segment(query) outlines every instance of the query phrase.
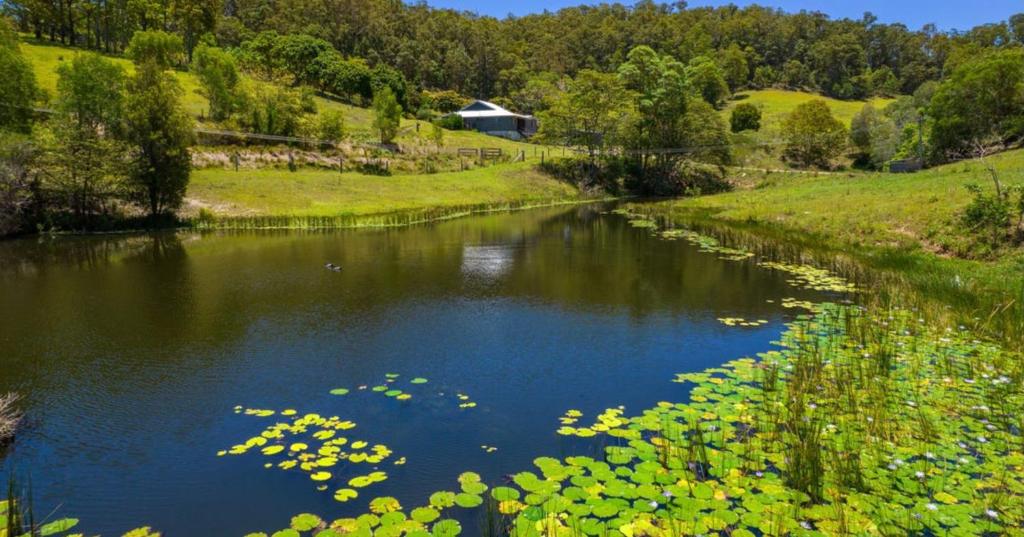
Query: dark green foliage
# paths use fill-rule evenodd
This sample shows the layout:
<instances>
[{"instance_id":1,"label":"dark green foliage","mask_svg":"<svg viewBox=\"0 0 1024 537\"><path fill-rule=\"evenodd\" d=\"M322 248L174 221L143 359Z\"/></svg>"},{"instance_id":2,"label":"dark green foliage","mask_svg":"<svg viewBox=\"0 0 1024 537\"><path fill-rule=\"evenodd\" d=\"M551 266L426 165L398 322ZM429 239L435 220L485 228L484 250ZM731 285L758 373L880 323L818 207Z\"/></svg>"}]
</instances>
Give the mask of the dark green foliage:
<instances>
[{"instance_id":1,"label":"dark green foliage","mask_svg":"<svg viewBox=\"0 0 1024 537\"><path fill-rule=\"evenodd\" d=\"M736 133L748 130L760 130L761 125L762 113L760 108L752 104L746 103L740 103L731 111L730 120L731 131Z\"/></svg>"},{"instance_id":2,"label":"dark green foliage","mask_svg":"<svg viewBox=\"0 0 1024 537\"><path fill-rule=\"evenodd\" d=\"M42 140L45 153L42 164L45 171L46 202L51 219L58 221L61 228L82 229L94 228L110 220L117 211L117 202L125 197L126 189L126 178L129 167L126 161L126 148L122 142L87 123L82 123L73 115L61 115L51 121L48 126L52 133Z\"/></svg>"},{"instance_id":3,"label":"dark green foliage","mask_svg":"<svg viewBox=\"0 0 1024 537\"><path fill-rule=\"evenodd\" d=\"M797 107L785 120L783 126L783 135L786 141L784 156L790 161L802 166L814 166L826 168L831 167L831 161L842 153L846 146L847 131L844 125L833 116L826 102L822 100L812 100Z\"/></svg>"},{"instance_id":4,"label":"dark green foliage","mask_svg":"<svg viewBox=\"0 0 1024 537\"><path fill-rule=\"evenodd\" d=\"M979 144L1000 143L1017 140L1024 136L1024 49L1014 48L990 53L963 64L937 89L930 103L929 112L934 121L931 133L932 157L938 161L972 154Z\"/></svg>"},{"instance_id":5,"label":"dark green foliage","mask_svg":"<svg viewBox=\"0 0 1024 537\"><path fill-rule=\"evenodd\" d=\"M140 66L129 81L125 110L127 134L126 139L131 144L132 162L127 198L146 210L151 218L162 217L180 206L187 186L191 167L189 147L193 142L192 122L180 104L182 91L173 76L159 68L157 64L150 62Z\"/></svg>"},{"instance_id":6,"label":"dark green foliage","mask_svg":"<svg viewBox=\"0 0 1024 537\"><path fill-rule=\"evenodd\" d=\"M274 43L271 53L275 59L275 64L292 76L295 85L304 84L315 84L319 82L318 71L315 66L314 61L323 54L334 51L333 46L325 40L302 34L293 34L279 37Z\"/></svg>"},{"instance_id":7,"label":"dark green foliage","mask_svg":"<svg viewBox=\"0 0 1024 537\"><path fill-rule=\"evenodd\" d=\"M866 94L864 82L860 77L867 66L867 55L857 36L847 33L842 33L830 36L816 43L809 52L809 61L816 74L816 84L828 94L843 99L854 99L863 98Z\"/></svg>"},{"instance_id":8,"label":"dark green foliage","mask_svg":"<svg viewBox=\"0 0 1024 537\"><path fill-rule=\"evenodd\" d=\"M537 84L530 85L538 76L574 76L582 69L613 72L625 61L628 51L641 44L687 63L699 56L714 57L732 91L747 85L752 75L759 86L778 82L794 88L806 87L847 99L873 91L910 93L925 81L938 79L950 60L975 57L980 50L1022 42L1022 17L964 32L941 32L929 27L915 32L900 24L882 24L874 17L833 20L818 12L788 13L760 6L678 9L673 5L643 2L630 6L615 3L567 8L526 17L497 19L387 0L324 1L282 0L275 2L241 0L221 6L217 0L175 0L167 2L137 2L8 0L5 5L21 27L40 38L112 52L122 51L136 31L170 30L181 37L183 56L189 58L199 43L214 36L222 47L241 47L266 76L282 70L305 83L315 83L305 68L330 44L344 58L363 58L372 69L381 64L400 72L411 88L442 89L490 99L507 96L525 112L535 112ZM270 32L289 37L287 67L270 53L277 39L265 40ZM393 86L400 105L420 108Z\"/></svg>"},{"instance_id":9,"label":"dark green foliage","mask_svg":"<svg viewBox=\"0 0 1024 537\"><path fill-rule=\"evenodd\" d=\"M681 125L682 133L681 144L686 150L685 159L723 166L732 163L731 145L728 126L723 118L711 105L700 99L694 98L689 104Z\"/></svg>"}]
</instances>

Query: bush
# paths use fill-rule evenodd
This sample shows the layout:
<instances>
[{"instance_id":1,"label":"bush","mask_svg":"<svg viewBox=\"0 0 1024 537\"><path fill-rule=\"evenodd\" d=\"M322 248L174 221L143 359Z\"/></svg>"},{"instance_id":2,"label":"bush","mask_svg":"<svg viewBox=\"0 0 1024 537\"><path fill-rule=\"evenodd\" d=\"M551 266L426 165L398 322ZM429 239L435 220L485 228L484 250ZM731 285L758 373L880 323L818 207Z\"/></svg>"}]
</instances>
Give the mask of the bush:
<instances>
[{"instance_id":1,"label":"bush","mask_svg":"<svg viewBox=\"0 0 1024 537\"><path fill-rule=\"evenodd\" d=\"M686 160L677 165L676 176L677 187L680 194L692 196L715 193L730 190L731 186L726 180L723 167Z\"/></svg>"},{"instance_id":2,"label":"bush","mask_svg":"<svg viewBox=\"0 0 1024 537\"><path fill-rule=\"evenodd\" d=\"M464 127L464 123L462 117L456 114L450 114L437 119L433 123L447 130L462 130Z\"/></svg>"},{"instance_id":3,"label":"bush","mask_svg":"<svg viewBox=\"0 0 1024 537\"><path fill-rule=\"evenodd\" d=\"M726 181L724 168L714 164L710 164L689 160L682 160L669 170L665 171L659 171L650 169L640 170L635 164L627 170L628 176L625 183L628 190L635 194L651 196L693 196L726 191L731 189L731 185Z\"/></svg>"},{"instance_id":4,"label":"bush","mask_svg":"<svg viewBox=\"0 0 1024 537\"><path fill-rule=\"evenodd\" d=\"M985 246L996 249L1009 243L1021 242L1021 222L1024 218L1024 187L987 193L978 184L968 184L967 188L973 197L961 216L961 223L969 232L979 236Z\"/></svg>"},{"instance_id":5,"label":"bush","mask_svg":"<svg viewBox=\"0 0 1024 537\"><path fill-rule=\"evenodd\" d=\"M617 195L621 192L620 181L630 174L630 165L626 160L618 158L611 158L594 161L584 158L560 158L546 160L541 167L543 171L560 180L583 189L601 189L613 195Z\"/></svg>"},{"instance_id":6,"label":"bush","mask_svg":"<svg viewBox=\"0 0 1024 537\"><path fill-rule=\"evenodd\" d=\"M318 120L318 135L320 139L336 142L342 140L345 136L345 131L344 118L340 111L336 110L327 110L320 114Z\"/></svg>"},{"instance_id":7,"label":"bush","mask_svg":"<svg viewBox=\"0 0 1024 537\"><path fill-rule=\"evenodd\" d=\"M761 126L762 113L759 107L748 103L743 103L736 106L732 112L730 118L731 128L732 132L736 133L748 130L758 131Z\"/></svg>"},{"instance_id":8,"label":"bush","mask_svg":"<svg viewBox=\"0 0 1024 537\"><path fill-rule=\"evenodd\" d=\"M178 67L185 64L185 50L182 38L178 35L160 31L139 31L134 33L125 54L135 63L141 64L151 60L163 69Z\"/></svg>"}]
</instances>

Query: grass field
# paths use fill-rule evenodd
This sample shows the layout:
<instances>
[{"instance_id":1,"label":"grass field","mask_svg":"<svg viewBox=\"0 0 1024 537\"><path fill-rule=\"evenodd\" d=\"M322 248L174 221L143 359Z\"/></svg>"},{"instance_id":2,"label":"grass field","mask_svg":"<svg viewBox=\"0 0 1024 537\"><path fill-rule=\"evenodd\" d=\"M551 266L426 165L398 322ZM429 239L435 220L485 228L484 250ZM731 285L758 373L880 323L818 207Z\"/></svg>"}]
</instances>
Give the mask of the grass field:
<instances>
[{"instance_id":1,"label":"grass field","mask_svg":"<svg viewBox=\"0 0 1024 537\"><path fill-rule=\"evenodd\" d=\"M305 168L295 172L277 169L245 170L237 172L220 169L199 170L193 173L187 196L193 211L205 206L219 216L279 215L314 216L361 215L478 204L533 201L576 200L584 197L576 188L553 179L537 171L531 163L517 163L479 168L474 171L385 177Z\"/></svg>"},{"instance_id":2,"label":"grass field","mask_svg":"<svg viewBox=\"0 0 1024 537\"><path fill-rule=\"evenodd\" d=\"M817 99L824 100L837 118L849 125L854 116L868 101L880 110L890 103L895 99L876 98L866 101L843 101L810 93L776 89L761 90L741 92L736 94L723 111L727 116L735 106L741 103L748 103L760 107L762 111L762 127L770 130L780 127L785 117L801 104Z\"/></svg>"},{"instance_id":3,"label":"grass field","mask_svg":"<svg viewBox=\"0 0 1024 537\"><path fill-rule=\"evenodd\" d=\"M889 246L902 248L920 244L933 251L956 253L964 240L955 223L956 217L971 197L964 185L974 182L991 189L989 176L980 163L965 161L913 174L833 174L820 176L779 174L762 179L752 188L719 195L688 199L675 202L681 207L713 211L716 217L736 221L758 221L792 227L803 231L835 238L843 243L859 246ZM990 157L1000 173L1001 180L1008 184L1024 184L1024 151L1017 150Z\"/></svg>"}]
</instances>

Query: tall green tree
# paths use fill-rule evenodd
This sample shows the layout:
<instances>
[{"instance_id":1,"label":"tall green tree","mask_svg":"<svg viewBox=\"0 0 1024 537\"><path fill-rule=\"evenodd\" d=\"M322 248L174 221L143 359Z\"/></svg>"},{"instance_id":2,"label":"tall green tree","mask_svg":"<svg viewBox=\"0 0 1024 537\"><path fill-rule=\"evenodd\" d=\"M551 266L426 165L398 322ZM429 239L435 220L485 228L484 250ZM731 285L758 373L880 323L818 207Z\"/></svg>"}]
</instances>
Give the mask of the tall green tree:
<instances>
[{"instance_id":1,"label":"tall green tree","mask_svg":"<svg viewBox=\"0 0 1024 537\"><path fill-rule=\"evenodd\" d=\"M816 99L802 104L795 108L783 122L783 136L787 142L783 154L789 161L802 166L827 168L831 166L832 160L841 155L846 146L847 131L842 122L835 118L824 100Z\"/></svg>"},{"instance_id":2,"label":"tall green tree","mask_svg":"<svg viewBox=\"0 0 1024 537\"><path fill-rule=\"evenodd\" d=\"M398 132L402 115L402 109L397 100L390 86L384 86L375 93L372 106L374 113L373 128L378 131L381 143L388 144L393 141Z\"/></svg>"},{"instance_id":3,"label":"tall green tree","mask_svg":"<svg viewBox=\"0 0 1024 537\"><path fill-rule=\"evenodd\" d=\"M631 96L621 79L615 75L584 69L569 83L566 90L552 100L549 108L540 114L541 131L537 135L542 139L558 143L586 148L592 161L606 145L611 143L617 132L622 126L631 106Z\"/></svg>"},{"instance_id":4,"label":"tall green tree","mask_svg":"<svg viewBox=\"0 0 1024 537\"><path fill-rule=\"evenodd\" d=\"M82 53L58 65L56 117L49 122L50 136L43 138L46 149L44 161L47 170L45 186L54 196L51 209L65 211L70 218L69 225L91 227L95 216L113 212L118 201L124 197L126 172L125 158L126 148L119 138L123 131L123 108L126 76L122 68L113 62L94 53Z\"/></svg>"},{"instance_id":5,"label":"tall green tree","mask_svg":"<svg viewBox=\"0 0 1024 537\"><path fill-rule=\"evenodd\" d=\"M651 47L639 46L630 51L625 62L619 69L618 73L625 86L633 92L635 119L627 127L630 131L627 137L627 148L637 151L643 168L652 163L664 169L670 168L677 157L671 152L652 150L678 148L682 142L682 132L681 125L687 109L688 97L690 90L684 73L685 67L673 58L659 55Z\"/></svg>"},{"instance_id":6,"label":"tall green tree","mask_svg":"<svg viewBox=\"0 0 1024 537\"><path fill-rule=\"evenodd\" d=\"M222 10L221 0L170 0L169 11L170 17L181 36L184 48L188 61L192 62L193 52L198 45L201 37L205 34L214 32Z\"/></svg>"},{"instance_id":7,"label":"tall green tree","mask_svg":"<svg viewBox=\"0 0 1024 537\"><path fill-rule=\"evenodd\" d=\"M713 60L705 56L700 56L692 60L686 69L686 77L691 88L709 104L716 108L721 106L730 93L730 87L725 78L725 73Z\"/></svg>"},{"instance_id":8,"label":"tall green tree","mask_svg":"<svg viewBox=\"0 0 1024 537\"><path fill-rule=\"evenodd\" d=\"M137 67L136 72L129 80L125 106L126 138L131 145L132 159L129 186L129 199L145 209L152 218L166 215L180 207L187 187L191 168L189 146L194 142L193 123L181 105L182 90L173 76L162 69L156 61L149 61Z\"/></svg>"},{"instance_id":9,"label":"tall green tree","mask_svg":"<svg viewBox=\"0 0 1024 537\"><path fill-rule=\"evenodd\" d=\"M124 70L116 63L95 53L86 52L73 56L71 60L63 62L57 67L58 78L57 89L57 106L60 112L71 117L82 129L96 131L102 129L107 134L115 135L120 132L122 125L124 93L127 79Z\"/></svg>"},{"instance_id":10,"label":"tall green tree","mask_svg":"<svg viewBox=\"0 0 1024 537\"><path fill-rule=\"evenodd\" d=\"M191 69L196 75L202 88L202 92L209 102L209 112L212 119L220 121L229 117L236 109L240 101L239 90L240 77L234 57L229 53L219 48L201 44L196 48L193 58Z\"/></svg>"}]
</instances>

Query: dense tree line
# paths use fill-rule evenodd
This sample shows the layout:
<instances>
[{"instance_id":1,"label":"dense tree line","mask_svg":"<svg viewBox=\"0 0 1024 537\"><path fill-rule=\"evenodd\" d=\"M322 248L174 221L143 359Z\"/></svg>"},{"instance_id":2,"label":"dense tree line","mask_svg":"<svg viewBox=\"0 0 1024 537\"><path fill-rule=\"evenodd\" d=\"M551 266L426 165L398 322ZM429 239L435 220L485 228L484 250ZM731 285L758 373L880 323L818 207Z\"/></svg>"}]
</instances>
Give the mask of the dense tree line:
<instances>
[{"instance_id":1,"label":"dense tree line","mask_svg":"<svg viewBox=\"0 0 1024 537\"><path fill-rule=\"evenodd\" d=\"M643 45L707 72L710 61L720 71L729 88L780 86L815 89L840 98L913 93L924 81L937 80L982 49L1024 42L1024 15L962 32L942 32L930 25L915 31L901 24L881 24L870 13L858 20L834 20L819 12L788 13L760 6L687 8L685 2L664 5L644 0L632 6L617 4L572 7L553 12L499 19L387 0L9 0L4 4L23 30L60 42L112 52L124 51L136 30L165 30L181 36L188 59L207 35L223 47L240 47L258 58L273 49L272 36L302 35L280 50L283 64L265 64L268 73L279 67L290 70L299 82L345 88L345 94L361 94L368 103L372 98L365 72L382 65L398 72L413 88L454 91L476 97L527 101L550 77L574 76L582 70L614 72L627 60L628 51ZM404 104L400 88L391 86Z\"/></svg>"}]
</instances>

